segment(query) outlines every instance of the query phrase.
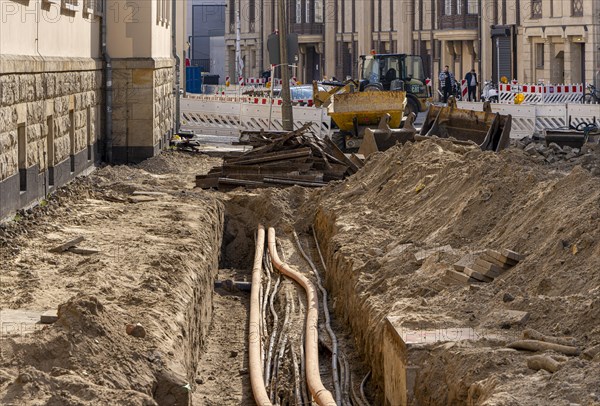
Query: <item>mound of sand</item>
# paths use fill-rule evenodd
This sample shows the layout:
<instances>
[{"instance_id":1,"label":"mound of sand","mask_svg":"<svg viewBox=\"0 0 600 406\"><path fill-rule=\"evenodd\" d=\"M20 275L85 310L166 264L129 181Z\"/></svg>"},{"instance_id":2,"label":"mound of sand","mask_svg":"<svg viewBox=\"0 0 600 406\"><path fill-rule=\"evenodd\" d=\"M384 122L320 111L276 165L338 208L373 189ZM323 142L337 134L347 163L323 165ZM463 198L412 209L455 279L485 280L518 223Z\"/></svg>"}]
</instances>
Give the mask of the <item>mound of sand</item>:
<instances>
[{"instance_id":1,"label":"mound of sand","mask_svg":"<svg viewBox=\"0 0 600 406\"><path fill-rule=\"evenodd\" d=\"M492 403L506 389L523 404L534 404L541 389L563 403L593 401L600 383L598 362L574 358L556 375L527 369L524 353L490 355L510 341L521 337L519 328L533 328L545 334L574 336L583 350L600 342L600 244L600 179L578 165L567 172L553 170L522 150L514 148L497 154L456 146L446 141L430 141L404 145L372 156L363 170L346 181L319 192L316 226L330 258L328 284L336 300L336 313L352 327L357 342L375 371L382 371L381 340L385 316L399 314L426 329L428 320L454 320L467 327L496 330L504 338L493 345L477 343L478 349L438 351L435 357L424 357L416 384L420 394L415 395L422 404L450 404L468 402L475 404L518 404L509 402ZM450 284L442 276L463 255L487 249L509 248L525 255L525 259L501 277L477 288ZM518 328L491 322L492 311L515 310L529 312L529 319ZM422 263L416 260L415 252L443 246L451 246L431 256ZM384 377L375 375L375 383L381 387ZM592 154L587 160L598 160Z\"/></svg>"}]
</instances>

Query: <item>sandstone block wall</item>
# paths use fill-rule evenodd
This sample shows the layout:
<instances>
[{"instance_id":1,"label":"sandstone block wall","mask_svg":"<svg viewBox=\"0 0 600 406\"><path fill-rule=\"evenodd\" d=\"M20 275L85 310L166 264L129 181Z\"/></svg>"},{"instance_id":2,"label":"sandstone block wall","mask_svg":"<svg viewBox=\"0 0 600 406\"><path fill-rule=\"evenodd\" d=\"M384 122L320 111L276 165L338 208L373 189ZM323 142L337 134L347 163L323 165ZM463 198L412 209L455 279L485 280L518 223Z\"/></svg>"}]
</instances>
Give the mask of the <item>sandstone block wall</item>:
<instances>
[{"instance_id":1,"label":"sandstone block wall","mask_svg":"<svg viewBox=\"0 0 600 406\"><path fill-rule=\"evenodd\" d=\"M63 58L41 60L41 58L24 56L20 59L0 60L0 138L0 219L17 209L26 206L81 173L94 164L99 136L99 121L102 98L102 63L91 59L76 59L70 60Z\"/></svg>"},{"instance_id":2,"label":"sandstone block wall","mask_svg":"<svg viewBox=\"0 0 600 406\"><path fill-rule=\"evenodd\" d=\"M173 95L173 91L175 84L174 70L173 67L157 69L154 73L155 92L154 90L154 107L155 111L154 122L154 142L156 143L161 141L166 142L165 135L169 133L174 126L175 108L175 99Z\"/></svg>"},{"instance_id":3,"label":"sandstone block wall","mask_svg":"<svg viewBox=\"0 0 600 406\"><path fill-rule=\"evenodd\" d=\"M117 163L134 162L139 162L155 155L164 147L172 131L174 116L174 100L173 93L174 83L173 60L166 58L161 59L151 58L128 58L130 59L113 60L113 128L112 136L113 154L113 161Z\"/></svg>"}]
</instances>

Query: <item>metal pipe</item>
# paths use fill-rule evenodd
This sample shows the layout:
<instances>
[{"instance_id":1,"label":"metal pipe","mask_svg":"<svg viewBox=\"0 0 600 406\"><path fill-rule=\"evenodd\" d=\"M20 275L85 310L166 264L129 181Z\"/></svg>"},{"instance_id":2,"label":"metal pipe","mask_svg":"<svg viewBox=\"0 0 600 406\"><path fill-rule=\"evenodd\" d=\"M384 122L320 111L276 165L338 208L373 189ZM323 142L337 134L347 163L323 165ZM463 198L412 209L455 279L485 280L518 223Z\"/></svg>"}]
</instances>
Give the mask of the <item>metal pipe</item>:
<instances>
[{"instance_id":1,"label":"metal pipe","mask_svg":"<svg viewBox=\"0 0 600 406\"><path fill-rule=\"evenodd\" d=\"M237 289L241 291L250 292L251 290L252 284L251 282L226 280L224 281L215 281L214 284L214 288L223 288L221 287L233 288Z\"/></svg>"},{"instance_id":2,"label":"metal pipe","mask_svg":"<svg viewBox=\"0 0 600 406\"><path fill-rule=\"evenodd\" d=\"M265 240L265 230L263 226L259 224L258 229L252 277L250 316L249 353L249 366L251 386L256 403L259 405L271 406L272 404L267 394L263 377L262 364L260 358L261 352L260 343L261 343L259 330L260 320L259 290L261 283L262 263Z\"/></svg>"},{"instance_id":3,"label":"metal pipe","mask_svg":"<svg viewBox=\"0 0 600 406\"><path fill-rule=\"evenodd\" d=\"M281 72L282 85L281 89L282 107L281 105L282 117L282 129L285 131L294 131L293 114L293 110L291 100L289 77L289 68L287 42L287 17L285 0L278 0L279 26L279 40Z\"/></svg>"},{"instance_id":4,"label":"metal pipe","mask_svg":"<svg viewBox=\"0 0 600 406\"><path fill-rule=\"evenodd\" d=\"M299 361L293 345L291 345L291 351L293 364L294 380L294 392L297 405L303 405L304 402L300 387L300 376Z\"/></svg>"},{"instance_id":5,"label":"metal pipe","mask_svg":"<svg viewBox=\"0 0 600 406\"><path fill-rule=\"evenodd\" d=\"M342 403L342 392L340 384L340 374L338 370L338 345L337 338L331 327L327 299L327 292L323 286L321 280L319 273L314 263L305 252L302 247L297 233L294 230L293 234L300 252L303 257L310 266L317 280L318 287L321 292L325 321L326 329L331 340L332 346L331 352L332 354L332 376L336 401L340 406ZM313 234L318 251L324 267L325 264L321 255L320 249L316 238L316 234Z\"/></svg>"},{"instance_id":6,"label":"metal pipe","mask_svg":"<svg viewBox=\"0 0 600 406\"><path fill-rule=\"evenodd\" d=\"M101 49L105 64L104 65L104 98L105 108L104 113L105 151L104 149L105 159L108 163L113 163L113 147L112 128L113 94L112 71L112 61L107 49L107 26L108 4L108 0L104 0L103 5L104 15L102 16L101 33Z\"/></svg>"},{"instance_id":7,"label":"metal pipe","mask_svg":"<svg viewBox=\"0 0 600 406\"><path fill-rule=\"evenodd\" d=\"M362 381L360 385L360 392L363 402L367 403L368 404L367 398L365 394L365 385L371 374L371 371L369 371L365 376Z\"/></svg>"},{"instance_id":8,"label":"metal pipe","mask_svg":"<svg viewBox=\"0 0 600 406\"><path fill-rule=\"evenodd\" d=\"M269 344L265 368L265 381L268 382L270 381L271 366L271 362L273 354L274 345L277 337L278 327L278 316L275 310L274 305L274 300L277 294L280 282L281 282L281 275L277 280L273 289L273 292L270 298L270 308L273 319L273 327L271 335L269 340Z\"/></svg>"},{"instance_id":9,"label":"metal pipe","mask_svg":"<svg viewBox=\"0 0 600 406\"><path fill-rule=\"evenodd\" d=\"M179 56L177 52L177 13L177 1L172 1L172 14L171 18L172 28L172 48L173 56L176 62L175 73L175 87L174 91L175 99L175 118L174 123L173 134L177 134L180 129L180 73L181 61Z\"/></svg>"},{"instance_id":10,"label":"metal pipe","mask_svg":"<svg viewBox=\"0 0 600 406\"><path fill-rule=\"evenodd\" d=\"M305 344L306 364L307 382L312 395L319 406L334 406L336 403L331 393L324 387L320 377L318 354L318 307L316 289L307 277L300 273L291 269L289 266L281 261L278 255L276 247L276 238L274 228L268 228L268 248L273 263L278 270L285 275L293 279L305 289L307 297L307 310L305 324Z\"/></svg>"}]
</instances>

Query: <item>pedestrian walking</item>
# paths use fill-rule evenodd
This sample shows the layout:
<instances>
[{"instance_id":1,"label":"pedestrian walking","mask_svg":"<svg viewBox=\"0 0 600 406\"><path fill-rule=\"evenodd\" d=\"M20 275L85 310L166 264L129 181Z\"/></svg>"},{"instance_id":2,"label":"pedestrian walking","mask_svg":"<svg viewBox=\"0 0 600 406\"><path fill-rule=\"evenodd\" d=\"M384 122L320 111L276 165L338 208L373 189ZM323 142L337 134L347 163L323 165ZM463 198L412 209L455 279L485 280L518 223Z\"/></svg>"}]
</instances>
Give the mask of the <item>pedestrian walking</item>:
<instances>
[{"instance_id":1,"label":"pedestrian walking","mask_svg":"<svg viewBox=\"0 0 600 406\"><path fill-rule=\"evenodd\" d=\"M442 71L439 76L440 83L443 91L443 103L447 103L449 96L453 94L453 90L456 83L455 78L453 73L449 71L449 67L447 64Z\"/></svg>"},{"instance_id":2,"label":"pedestrian walking","mask_svg":"<svg viewBox=\"0 0 600 406\"><path fill-rule=\"evenodd\" d=\"M477 101L476 92L478 84L477 74L476 73L474 67L471 71L466 74L465 79L467 84L468 90L468 101Z\"/></svg>"}]
</instances>

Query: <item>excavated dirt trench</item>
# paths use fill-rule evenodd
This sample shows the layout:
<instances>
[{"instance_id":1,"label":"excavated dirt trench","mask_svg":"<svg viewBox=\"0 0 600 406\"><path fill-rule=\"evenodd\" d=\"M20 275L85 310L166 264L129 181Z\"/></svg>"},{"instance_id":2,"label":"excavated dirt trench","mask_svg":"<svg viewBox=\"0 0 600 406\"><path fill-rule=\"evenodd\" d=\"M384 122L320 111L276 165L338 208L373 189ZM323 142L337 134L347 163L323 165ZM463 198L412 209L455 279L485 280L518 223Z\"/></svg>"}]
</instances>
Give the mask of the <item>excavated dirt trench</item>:
<instances>
[{"instance_id":1,"label":"excavated dirt trench","mask_svg":"<svg viewBox=\"0 0 600 406\"><path fill-rule=\"evenodd\" d=\"M139 168L107 167L87 178L78 180L61 190L44 204L3 226L0 243L1 277L0 315L2 319L2 333L0 337L0 403L7 405L100 405L107 404L150 405L187 404L196 385L194 379L213 313L213 283L218 269L219 249L223 232L223 206L213 197L189 191L196 171L205 171L215 163L208 159L176 154L166 154ZM49 250L77 237L83 253L71 251L55 252ZM59 309L57 322L45 326L36 323L43 312Z\"/></svg>"},{"instance_id":2,"label":"excavated dirt trench","mask_svg":"<svg viewBox=\"0 0 600 406\"><path fill-rule=\"evenodd\" d=\"M192 190L193 177L219 162L169 153L142 168L105 168L81 183L74 183L46 207L42 216L28 218L11 228L1 242L2 276L2 311L31 312L60 307L58 323L30 334L3 335L0 345L0 403L19 405L173 404L222 405L254 404L249 384L247 351L249 295L226 284L214 290L214 280L250 281L256 225L275 226L283 259L298 267L306 267L292 237L294 229L306 243L314 226L327 266L321 270L328 293L333 326L352 371L353 386L371 371L365 391L370 404L398 404L542 405L549 398L557 404L598 404L599 355L591 351L599 345L600 291L597 268L600 255L597 241L600 217L598 179L579 167L565 172L548 171L519 150L492 155L446 143L423 142L375 155L357 175L317 191L297 187L220 193ZM442 277L462 255L487 248L510 248L523 253L526 259L500 279L473 287L451 284ZM583 354L578 357L559 357L561 369L554 373L527 368L528 353L506 348L506 344L522 337L523 328L533 328L552 336L573 336ZM451 327L485 329L486 335L473 340L447 340L408 348L390 339L389 315L418 331ZM102 252L88 258L71 252L49 253L47 248L81 234L90 247ZM499 311L527 312L529 318L517 326L493 315ZM452 249L437 252L421 262L414 261L417 251L448 245ZM293 321L301 327L303 300L299 294L291 300L295 307ZM145 338L127 336L125 325L139 323L145 328ZM320 354L324 384L331 389L326 366L330 359L324 345ZM132 199L134 190L157 192L148 199ZM294 388L284 387L283 397Z\"/></svg>"},{"instance_id":3,"label":"excavated dirt trench","mask_svg":"<svg viewBox=\"0 0 600 406\"><path fill-rule=\"evenodd\" d=\"M206 342L201 348L202 352L196 373L195 381L196 385L192 404L199 405L253 405L254 401L251 393L248 369L248 320L250 301L248 292L237 289L232 282L249 282L251 278L252 258L254 243L244 219L232 218L225 205L225 211L219 267L214 279L221 284L214 289L212 305L214 311Z\"/></svg>"},{"instance_id":4,"label":"excavated dirt trench","mask_svg":"<svg viewBox=\"0 0 600 406\"><path fill-rule=\"evenodd\" d=\"M598 404L598 379L591 376L600 371L597 321L600 302L597 268L598 178L580 167L557 171L542 165L515 148L495 155L441 141L410 144L371 157L364 169L347 181L318 192L312 199L315 226L328 260L327 286L333 297L337 319L351 329L358 350L374 372L371 384L374 404L432 404L541 405L549 398L560 404ZM471 285L449 282L444 276L459 259L484 249L514 249L526 258L492 282ZM553 373L528 366L533 352L515 350L506 346L523 338L526 328L554 337L571 337L580 356L567 356L550 350L536 353L559 362L561 368ZM399 335L408 331L411 344L399 341ZM588 161L598 162L598 151L586 154ZM415 259L423 251L432 251L422 260Z\"/></svg>"}]
</instances>

